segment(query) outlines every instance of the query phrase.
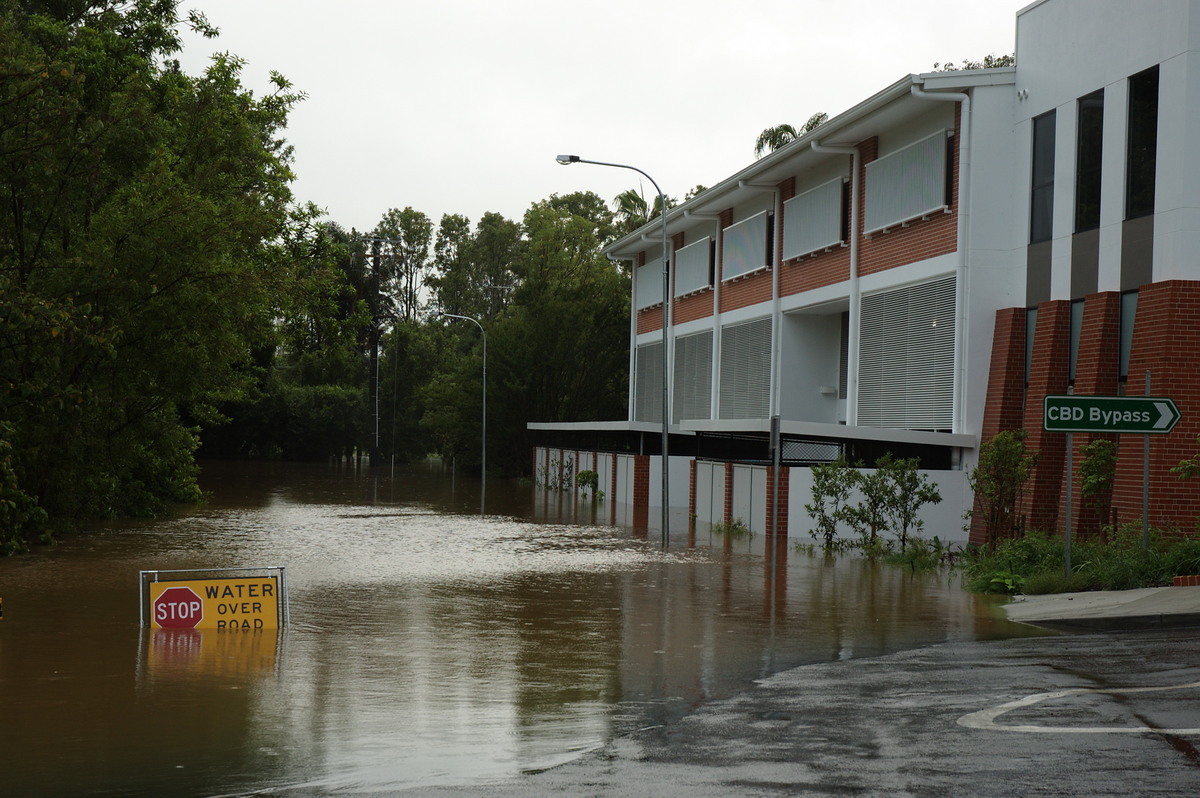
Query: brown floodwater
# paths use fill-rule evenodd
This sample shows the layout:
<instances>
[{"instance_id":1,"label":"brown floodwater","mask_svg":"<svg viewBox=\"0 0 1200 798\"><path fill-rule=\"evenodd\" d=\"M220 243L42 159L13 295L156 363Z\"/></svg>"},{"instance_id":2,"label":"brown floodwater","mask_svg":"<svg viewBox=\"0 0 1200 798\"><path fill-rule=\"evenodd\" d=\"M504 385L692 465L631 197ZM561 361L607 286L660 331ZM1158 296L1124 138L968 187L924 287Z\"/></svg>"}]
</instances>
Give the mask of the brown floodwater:
<instances>
[{"instance_id":1,"label":"brown floodwater","mask_svg":"<svg viewBox=\"0 0 1200 798\"><path fill-rule=\"evenodd\" d=\"M747 689L759 678L806 663L872 656L943 642L1026 635L1033 631L1005 621L995 602L965 593L952 573L916 574L852 557L828 558L749 539L673 530L671 548L662 552L658 533L577 521L611 514L510 482L488 482L486 515L479 514L479 483L431 463L373 470L339 465L207 463L201 480L212 500L170 518L108 525L25 556L0 559L0 790L9 795L314 795L398 791L417 786L473 783L553 766L627 732L666 725L703 703ZM158 630L140 628L138 571L285 565L290 589L290 626L276 631Z\"/></svg>"}]
</instances>

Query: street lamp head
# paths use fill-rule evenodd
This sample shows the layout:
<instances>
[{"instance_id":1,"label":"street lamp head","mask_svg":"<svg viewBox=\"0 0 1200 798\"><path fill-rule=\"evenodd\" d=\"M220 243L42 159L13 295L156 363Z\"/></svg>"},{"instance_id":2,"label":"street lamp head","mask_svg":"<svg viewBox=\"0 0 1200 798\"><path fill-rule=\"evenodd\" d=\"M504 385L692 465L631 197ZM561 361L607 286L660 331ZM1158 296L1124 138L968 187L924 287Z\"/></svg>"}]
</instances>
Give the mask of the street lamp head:
<instances>
[{"instance_id":1,"label":"street lamp head","mask_svg":"<svg viewBox=\"0 0 1200 798\"><path fill-rule=\"evenodd\" d=\"M580 161L580 157L577 155L559 155L555 158L559 164L565 165L569 165Z\"/></svg>"}]
</instances>

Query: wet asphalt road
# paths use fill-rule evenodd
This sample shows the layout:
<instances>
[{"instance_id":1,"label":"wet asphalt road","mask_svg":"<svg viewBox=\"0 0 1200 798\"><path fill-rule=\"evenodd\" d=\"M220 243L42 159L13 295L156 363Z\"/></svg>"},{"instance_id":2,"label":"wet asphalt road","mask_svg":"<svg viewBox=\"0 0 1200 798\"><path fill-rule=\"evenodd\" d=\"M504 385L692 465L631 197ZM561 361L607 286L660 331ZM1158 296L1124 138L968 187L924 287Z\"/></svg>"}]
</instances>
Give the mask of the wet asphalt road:
<instances>
[{"instance_id":1,"label":"wet asphalt road","mask_svg":"<svg viewBox=\"0 0 1200 798\"><path fill-rule=\"evenodd\" d=\"M495 784L411 791L404 795L547 796L763 796L1200 796L1200 628L1038 637L1001 641L947 644L883 657L801 667L772 677L744 694L708 705L672 726L642 730L561 767Z\"/></svg>"}]
</instances>

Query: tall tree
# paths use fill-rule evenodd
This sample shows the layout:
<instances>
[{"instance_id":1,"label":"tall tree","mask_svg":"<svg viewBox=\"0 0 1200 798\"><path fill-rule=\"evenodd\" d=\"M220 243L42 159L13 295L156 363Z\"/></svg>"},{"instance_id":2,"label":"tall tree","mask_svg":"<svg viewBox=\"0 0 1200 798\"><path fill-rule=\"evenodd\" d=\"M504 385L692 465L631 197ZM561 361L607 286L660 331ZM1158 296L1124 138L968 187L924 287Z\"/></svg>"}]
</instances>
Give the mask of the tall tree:
<instances>
[{"instance_id":1,"label":"tall tree","mask_svg":"<svg viewBox=\"0 0 1200 798\"><path fill-rule=\"evenodd\" d=\"M0 0L0 48L6 64L0 82L0 307L0 427L6 440L9 485L46 510L48 524L61 526L99 515L156 511L164 500L194 498L193 431L180 421L182 411L203 417L215 403L249 387L252 350L270 341L279 298L290 290L288 257L279 242L288 235L292 152L281 136L290 109L301 97L282 76L273 75L274 93L258 98L240 84L241 61L222 54L199 77L184 76L168 58L180 48L176 4L170 0L53 4ZM39 530L8 528L0 534L14 540Z\"/></svg>"},{"instance_id":2,"label":"tall tree","mask_svg":"<svg viewBox=\"0 0 1200 798\"><path fill-rule=\"evenodd\" d=\"M816 112L798 129L789 124L783 124L763 130L756 139L755 148L755 158L760 158L768 152L772 152L814 130L828 120L828 114L824 112Z\"/></svg>"}]
</instances>

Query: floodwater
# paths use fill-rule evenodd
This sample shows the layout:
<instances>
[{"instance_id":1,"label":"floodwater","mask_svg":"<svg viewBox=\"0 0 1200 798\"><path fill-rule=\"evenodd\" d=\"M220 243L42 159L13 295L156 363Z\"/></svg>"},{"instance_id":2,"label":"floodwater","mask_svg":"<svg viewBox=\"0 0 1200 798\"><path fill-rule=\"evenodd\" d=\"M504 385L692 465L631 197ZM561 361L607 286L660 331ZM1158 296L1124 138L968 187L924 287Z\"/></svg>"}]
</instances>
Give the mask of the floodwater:
<instances>
[{"instance_id":1,"label":"floodwater","mask_svg":"<svg viewBox=\"0 0 1200 798\"><path fill-rule=\"evenodd\" d=\"M418 786L487 782L564 762L627 732L668 724L703 703L750 688L755 679L802 664L883 654L936 643L1030 634L1027 628L1006 622L995 603L963 592L949 573L922 575L849 557L829 559L765 542L672 530L672 546L663 553L657 532L547 521L562 500L512 482L488 482L486 516L479 515L479 484L430 464L370 471L331 465L206 463L202 483L213 499L176 517L110 526L23 557L0 559L0 792L11 795L314 795L395 792ZM290 627L276 631L148 630L140 628L139 570L285 565L290 593ZM567 500L565 517L580 518Z\"/></svg>"}]
</instances>

